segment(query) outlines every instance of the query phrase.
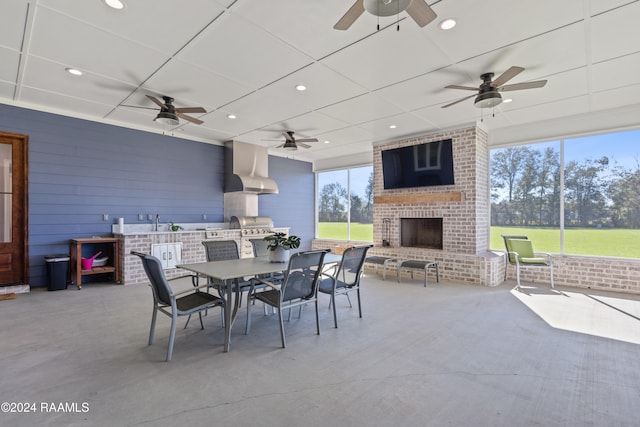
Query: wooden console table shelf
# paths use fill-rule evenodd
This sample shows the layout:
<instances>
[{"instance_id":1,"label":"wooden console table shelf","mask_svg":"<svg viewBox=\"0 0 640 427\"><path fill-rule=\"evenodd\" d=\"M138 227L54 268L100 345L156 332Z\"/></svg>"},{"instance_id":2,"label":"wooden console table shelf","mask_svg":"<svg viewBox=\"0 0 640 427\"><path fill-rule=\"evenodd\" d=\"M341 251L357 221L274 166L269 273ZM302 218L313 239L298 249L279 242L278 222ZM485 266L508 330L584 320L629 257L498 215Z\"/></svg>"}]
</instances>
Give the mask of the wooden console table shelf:
<instances>
[{"instance_id":1,"label":"wooden console table shelf","mask_svg":"<svg viewBox=\"0 0 640 427\"><path fill-rule=\"evenodd\" d=\"M82 289L82 278L87 275L104 274L112 273L114 282L120 283L120 271L119 267L120 257L120 252L119 241L117 238L103 237L95 237L93 238L79 238L70 240L71 279L76 285L78 289ZM90 257L99 250L103 251L102 256L108 256L107 265L94 267L89 270L83 270L81 262L83 255L83 247L89 247L91 252L84 254L85 257Z\"/></svg>"},{"instance_id":2,"label":"wooden console table shelf","mask_svg":"<svg viewBox=\"0 0 640 427\"><path fill-rule=\"evenodd\" d=\"M461 192L447 192L445 193L413 194L399 194L375 196L374 199L374 203L381 204L423 204L430 203L453 202L461 202L463 199Z\"/></svg>"}]
</instances>

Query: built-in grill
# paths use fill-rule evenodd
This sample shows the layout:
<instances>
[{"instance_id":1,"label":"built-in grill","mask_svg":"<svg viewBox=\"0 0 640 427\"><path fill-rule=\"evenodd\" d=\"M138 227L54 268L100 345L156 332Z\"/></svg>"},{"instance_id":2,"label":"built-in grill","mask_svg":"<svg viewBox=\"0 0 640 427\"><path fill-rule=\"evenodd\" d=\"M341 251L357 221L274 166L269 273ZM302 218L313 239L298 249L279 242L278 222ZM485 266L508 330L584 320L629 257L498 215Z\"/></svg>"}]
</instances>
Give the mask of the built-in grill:
<instances>
[{"instance_id":1,"label":"built-in grill","mask_svg":"<svg viewBox=\"0 0 640 427\"><path fill-rule=\"evenodd\" d=\"M270 217L264 216L232 216L230 219L229 229L240 229L242 237L261 237L267 235L272 234L274 226L273 221Z\"/></svg>"}]
</instances>

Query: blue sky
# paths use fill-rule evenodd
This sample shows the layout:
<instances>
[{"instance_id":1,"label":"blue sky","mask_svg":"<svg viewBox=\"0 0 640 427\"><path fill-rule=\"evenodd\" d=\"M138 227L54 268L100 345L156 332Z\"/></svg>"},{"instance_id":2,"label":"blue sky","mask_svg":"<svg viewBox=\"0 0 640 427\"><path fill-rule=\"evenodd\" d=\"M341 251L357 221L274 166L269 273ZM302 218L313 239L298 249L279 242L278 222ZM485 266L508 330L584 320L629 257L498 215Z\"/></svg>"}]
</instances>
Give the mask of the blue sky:
<instances>
[{"instance_id":1,"label":"blue sky","mask_svg":"<svg viewBox=\"0 0 640 427\"><path fill-rule=\"evenodd\" d=\"M610 161L610 166L613 166L614 161L626 168L635 169L637 164L640 159L640 130L628 131L575 138L569 138L565 139L565 163L572 160L581 161L587 159L598 159L606 155ZM559 141L545 142L531 146L538 149L543 149L550 146L559 151Z\"/></svg>"},{"instance_id":2,"label":"blue sky","mask_svg":"<svg viewBox=\"0 0 640 427\"><path fill-rule=\"evenodd\" d=\"M604 156L608 156L610 161L614 160L618 163L627 168L635 169L637 163L640 159L640 130L629 131L569 139L565 140L565 156L568 160L591 158L595 159Z\"/></svg>"},{"instance_id":3,"label":"blue sky","mask_svg":"<svg viewBox=\"0 0 640 427\"><path fill-rule=\"evenodd\" d=\"M368 167L353 168L349 170L351 175L350 179L351 193L358 194L356 195L364 196L369 177L373 170L373 166L366 166ZM346 189L347 178L347 174L346 170L337 170L335 171L323 172L319 174L319 192L324 185L335 182L340 182Z\"/></svg>"}]
</instances>

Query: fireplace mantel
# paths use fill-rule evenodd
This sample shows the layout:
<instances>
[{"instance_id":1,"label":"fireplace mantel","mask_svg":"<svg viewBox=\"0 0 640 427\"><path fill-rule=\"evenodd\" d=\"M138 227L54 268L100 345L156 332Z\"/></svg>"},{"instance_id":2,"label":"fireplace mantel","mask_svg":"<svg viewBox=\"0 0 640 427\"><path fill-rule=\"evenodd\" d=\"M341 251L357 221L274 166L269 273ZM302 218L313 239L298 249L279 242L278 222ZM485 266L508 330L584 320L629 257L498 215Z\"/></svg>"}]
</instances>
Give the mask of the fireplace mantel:
<instances>
[{"instance_id":1,"label":"fireplace mantel","mask_svg":"<svg viewBox=\"0 0 640 427\"><path fill-rule=\"evenodd\" d=\"M459 202L463 201L462 192L446 192L442 193L419 193L399 194L374 196L374 204L395 204L402 203L400 204L414 203L423 204L449 202Z\"/></svg>"}]
</instances>

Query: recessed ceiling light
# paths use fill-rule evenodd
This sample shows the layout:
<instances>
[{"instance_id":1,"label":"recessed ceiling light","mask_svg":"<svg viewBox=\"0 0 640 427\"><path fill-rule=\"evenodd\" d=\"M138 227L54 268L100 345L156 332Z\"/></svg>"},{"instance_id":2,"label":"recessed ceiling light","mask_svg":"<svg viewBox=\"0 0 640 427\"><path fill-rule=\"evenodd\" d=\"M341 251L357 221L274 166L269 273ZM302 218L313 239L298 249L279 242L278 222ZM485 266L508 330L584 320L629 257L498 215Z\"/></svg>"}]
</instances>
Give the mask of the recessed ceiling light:
<instances>
[{"instance_id":1,"label":"recessed ceiling light","mask_svg":"<svg viewBox=\"0 0 640 427\"><path fill-rule=\"evenodd\" d=\"M398 127L395 125L390 125L389 128L391 129L395 129Z\"/></svg>"},{"instance_id":2,"label":"recessed ceiling light","mask_svg":"<svg viewBox=\"0 0 640 427\"><path fill-rule=\"evenodd\" d=\"M331 142L327 140L324 141L325 144L329 144Z\"/></svg>"},{"instance_id":3,"label":"recessed ceiling light","mask_svg":"<svg viewBox=\"0 0 640 427\"><path fill-rule=\"evenodd\" d=\"M443 30L447 30L451 29L456 26L456 20L452 18L450 18L443 20L440 24L440 28Z\"/></svg>"},{"instance_id":4,"label":"recessed ceiling light","mask_svg":"<svg viewBox=\"0 0 640 427\"><path fill-rule=\"evenodd\" d=\"M304 85L301 84L296 86L296 90L301 91L305 91L307 89L305 85Z\"/></svg>"},{"instance_id":5,"label":"recessed ceiling light","mask_svg":"<svg viewBox=\"0 0 640 427\"><path fill-rule=\"evenodd\" d=\"M233 114L229 114L228 113L227 118L232 119L236 119L237 116Z\"/></svg>"},{"instance_id":6,"label":"recessed ceiling light","mask_svg":"<svg viewBox=\"0 0 640 427\"><path fill-rule=\"evenodd\" d=\"M124 2L120 0L104 0L105 4L114 9L118 9L119 10L124 8Z\"/></svg>"},{"instance_id":7,"label":"recessed ceiling light","mask_svg":"<svg viewBox=\"0 0 640 427\"><path fill-rule=\"evenodd\" d=\"M81 70L73 68L67 67L69 68L64 68L66 69L64 70L73 75L78 76L82 75L83 73Z\"/></svg>"},{"instance_id":8,"label":"recessed ceiling light","mask_svg":"<svg viewBox=\"0 0 640 427\"><path fill-rule=\"evenodd\" d=\"M509 103L513 101L511 98L506 98L508 99L503 99L503 101L501 102L505 103Z\"/></svg>"}]
</instances>

